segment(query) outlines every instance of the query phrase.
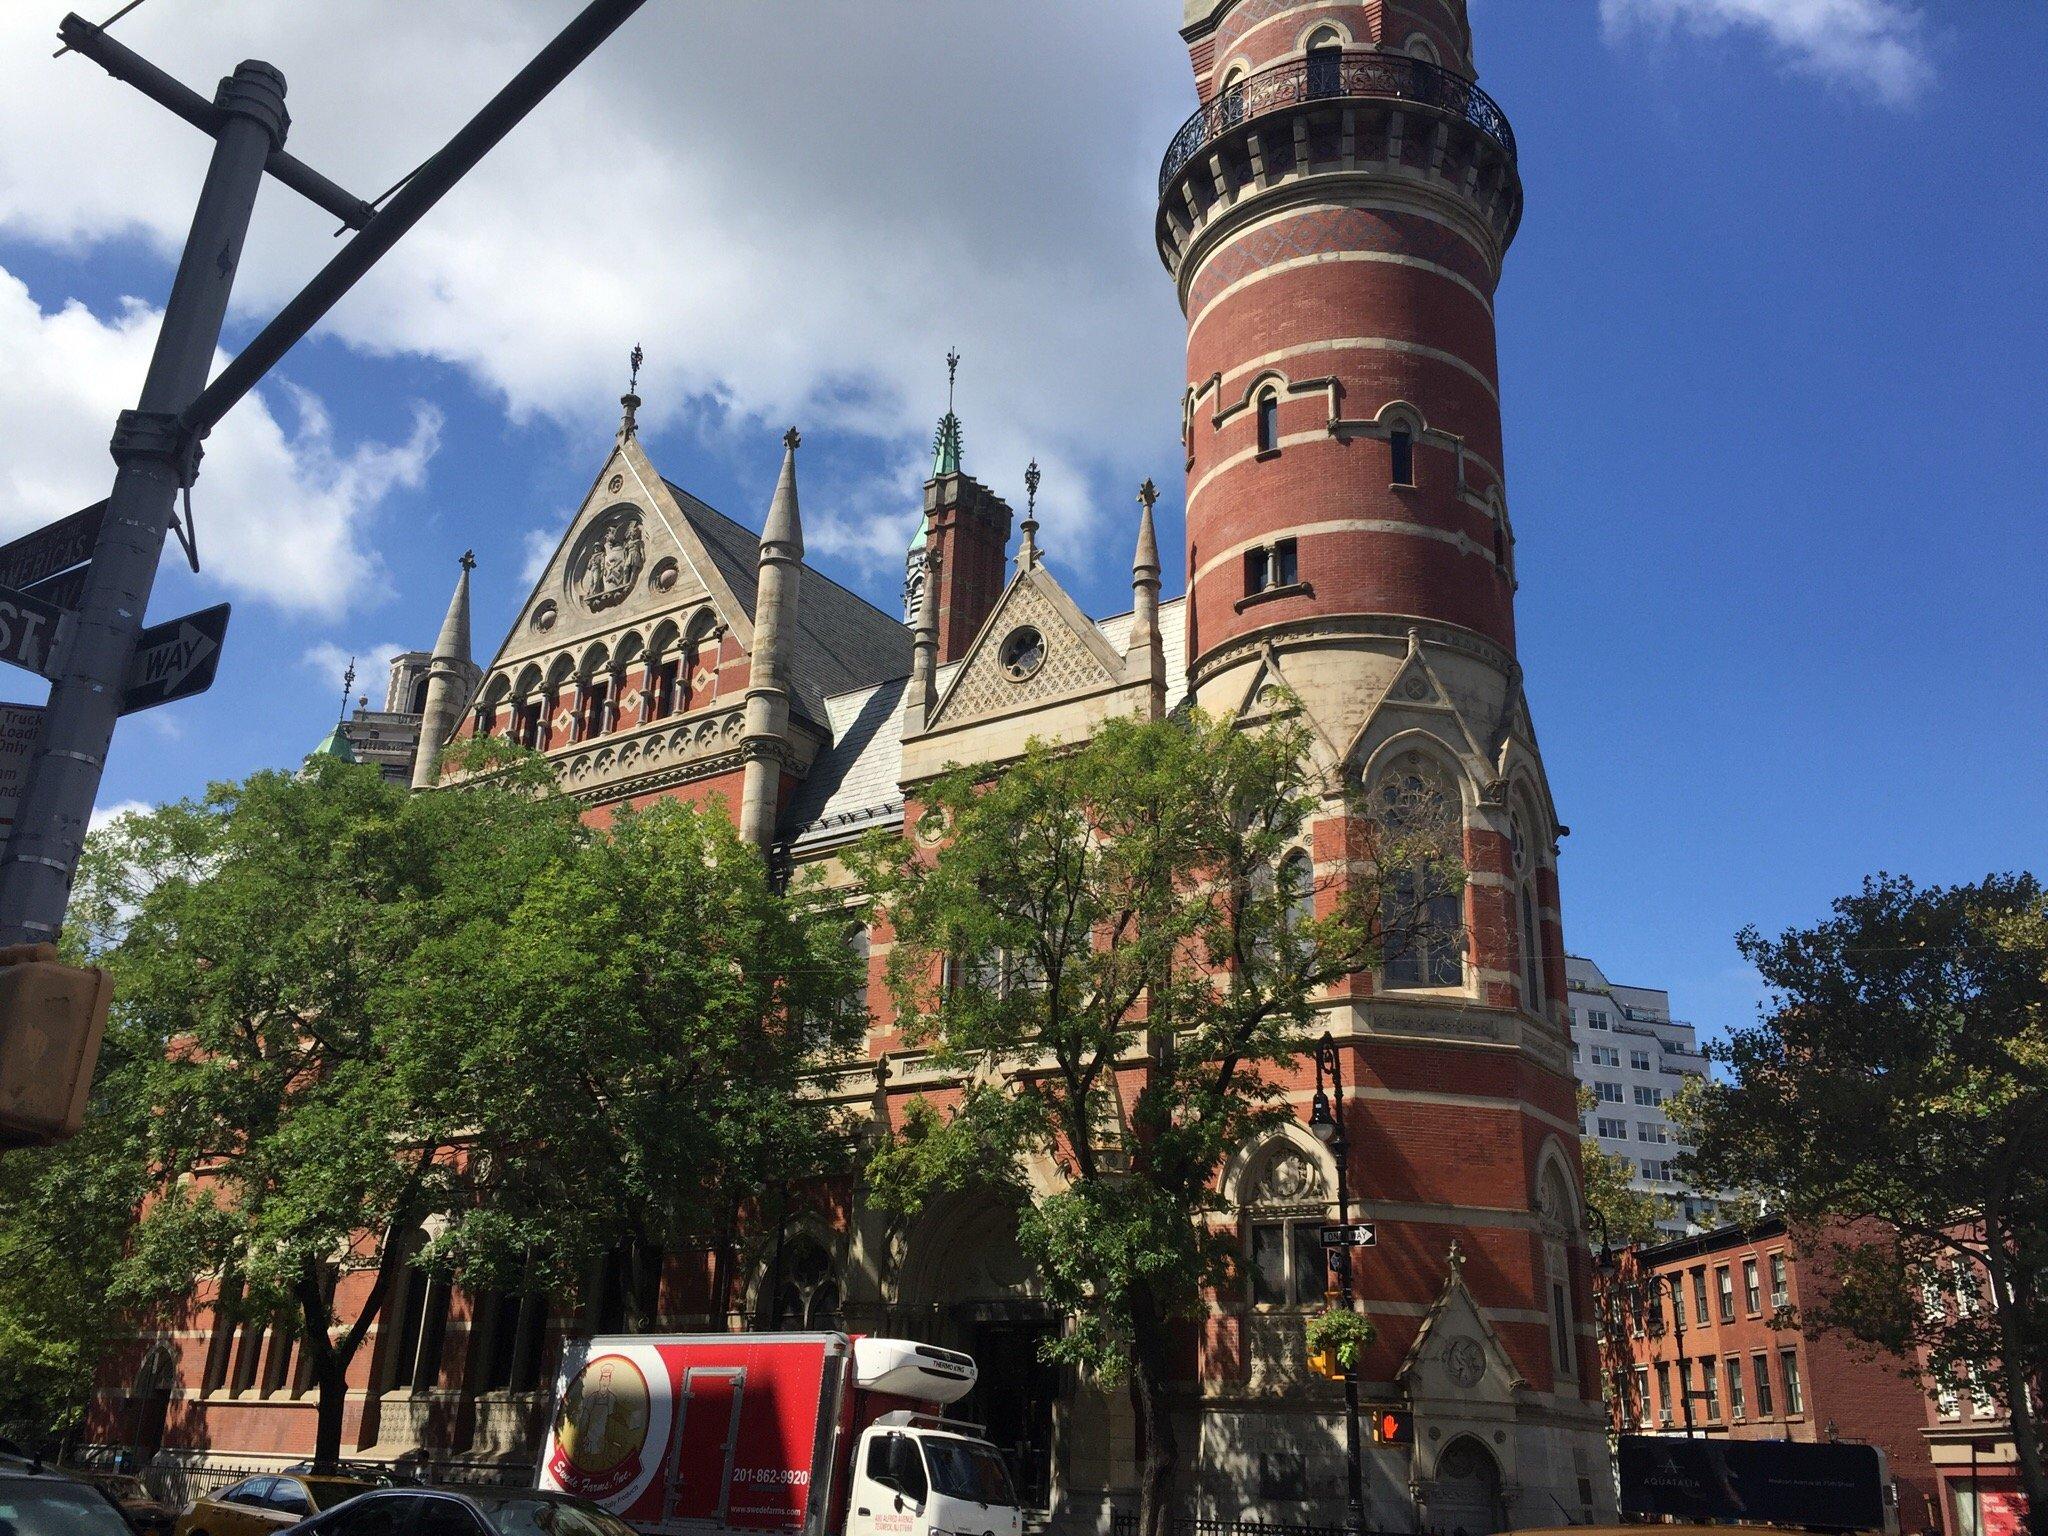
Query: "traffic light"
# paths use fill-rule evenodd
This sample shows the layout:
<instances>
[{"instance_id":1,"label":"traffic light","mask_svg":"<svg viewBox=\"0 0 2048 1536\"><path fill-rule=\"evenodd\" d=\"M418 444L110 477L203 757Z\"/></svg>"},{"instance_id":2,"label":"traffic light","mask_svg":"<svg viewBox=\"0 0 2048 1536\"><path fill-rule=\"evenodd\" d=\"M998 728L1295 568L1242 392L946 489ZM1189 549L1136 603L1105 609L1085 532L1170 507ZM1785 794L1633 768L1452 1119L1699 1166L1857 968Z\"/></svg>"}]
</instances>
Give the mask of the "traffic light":
<instances>
[{"instance_id":1,"label":"traffic light","mask_svg":"<svg viewBox=\"0 0 2048 1536\"><path fill-rule=\"evenodd\" d=\"M1311 1351L1308 1356L1308 1366L1313 1373L1330 1380L1341 1381L1348 1375L1338 1358L1336 1348L1332 1346L1321 1350Z\"/></svg>"},{"instance_id":2,"label":"traffic light","mask_svg":"<svg viewBox=\"0 0 2048 1536\"><path fill-rule=\"evenodd\" d=\"M59 964L54 946L0 947L0 1149L42 1145L68 1138L79 1129L107 1017L112 987L105 971Z\"/></svg>"},{"instance_id":3,"label":"traffic light","mask_svg":"<svg viewBox=\"0 0 2048 1536\"><path fill-rule=\"evenodd\" d=\"M1371 1422L1372 1438L1374 1444L1392 1446L1413 1446L1413 1421L1412 1410L1383 1408L1374 1411Z\"/></svg>"}]
</instances>

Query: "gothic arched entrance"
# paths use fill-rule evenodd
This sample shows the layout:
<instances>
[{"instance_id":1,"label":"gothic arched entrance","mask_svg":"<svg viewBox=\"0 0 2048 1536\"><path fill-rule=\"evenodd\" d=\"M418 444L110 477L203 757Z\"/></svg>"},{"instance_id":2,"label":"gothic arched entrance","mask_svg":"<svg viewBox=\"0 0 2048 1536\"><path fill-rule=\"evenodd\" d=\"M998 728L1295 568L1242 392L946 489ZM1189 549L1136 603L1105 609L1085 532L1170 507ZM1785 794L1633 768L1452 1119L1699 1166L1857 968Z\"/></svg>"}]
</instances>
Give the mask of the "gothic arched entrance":
<instances>
[{"instance_id":1,"label":"gothic arched entrance","mask_svg":"<svg viewBox=\"0 0 2048 1536\"><path fill-rule=\"evenodd\" d=\"M982 1425L1009 1463L1025 1508L1050 1509L1054 1482L1055 1419L1061 1396L1061 1372L1043 1359L1043 1345L1058 1334L1059 1318L1037 1294L1036 1274L1016 1242L1017 1212L1011 1203L989 1192L955 1197L929 1207L906 1236L900 1253L897 1315L904 1332L934 1344L971 1353L978 1367L977 1388L950 1413Z\"/></svg>"},{"instance_id":2,"label":"gothic arched entrance","mask_svg":"<svg viewBox=\"0 0 2048 1536\"><path fill-rule=\"evenodd\" d=\"M1443 1536L1492 1536L1505 1528L1499 1467L1491 1453L1478 1441L1466 1435L1452 1442L1437 1461L1437 1474L1427 1500L1427 1527Z\"/></svg>"}]
</instances>

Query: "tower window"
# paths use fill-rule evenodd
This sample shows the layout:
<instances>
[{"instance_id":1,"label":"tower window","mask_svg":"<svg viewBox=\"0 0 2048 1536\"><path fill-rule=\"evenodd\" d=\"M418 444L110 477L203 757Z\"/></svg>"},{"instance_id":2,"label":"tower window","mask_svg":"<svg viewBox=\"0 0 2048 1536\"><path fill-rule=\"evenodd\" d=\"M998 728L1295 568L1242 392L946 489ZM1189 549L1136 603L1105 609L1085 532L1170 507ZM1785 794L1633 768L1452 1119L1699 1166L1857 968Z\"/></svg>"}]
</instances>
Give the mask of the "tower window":
<instances>
[{"instance_id":1,"label":"tower window","mask_svg":"<svg viewBox=\"0 0 2048 1536\"><path fill-rule=\"evenodd\" d=\"M1299 577L1296 539L1281 539L1269 545L1246 550L1244 558L1246 596L1297 585Z\"/></svg>"},{"instance_id":2,"label":"tower window","mask_svg":"<svg viewBox=\"0 0 2048 1536\"><path fill-rule=\"evenodd\" d=\"M1318 38L1307 52L1307 75L1309 96L1318 98L1342 94L1342 65L1343 51L1340 43L1322 41L1329 33L1318 33Z\"/></svg>"},{"instance_id":3,"label":"tower window","mask_svg":"<svg viewBox=\"0 0 2048 1536\"><path fill-rule=\"evenodd\" d=\"M1393 431L1390 437L1392 481L1395 485L1414 486L1414 438L1410 431L1404 428Z\"/></svg>"},{"instance_id":4,"label":"tower window","mask_svg":"<svg viewBox=\"0 0 2048 1536\"><path fill-rule=\"evenodd\" d=\"M1271 553L1268 549L1261 547L1247 550L1244 556L1245 578L1245 590L1248 595L1266 590L1270 583Z\"/></svg>"},{"instance_id":5,"label":"tower window","mask_svg":"<svg viewBox=\"0 0 2048 1536\"><path fill-rule=\"evenodd\" d=\"M1263 454L1277 451L1279 446L1278 419L1278 399L1276 393L1269 391L1260 396L1258 403L1258 451Z\"/></svg>"},{"instance_id":6,"label":"tower window","mask_svg":"<svg viewBox=\"0 0 2048 1536\"><path fill-rule=\"evenodd\" d=\"M1294 586L1298 580L1297 540L1290 538L1277 541L1273 548L1272 573L1273 585L1277 587Z\"/></svg>"}]
</instances>

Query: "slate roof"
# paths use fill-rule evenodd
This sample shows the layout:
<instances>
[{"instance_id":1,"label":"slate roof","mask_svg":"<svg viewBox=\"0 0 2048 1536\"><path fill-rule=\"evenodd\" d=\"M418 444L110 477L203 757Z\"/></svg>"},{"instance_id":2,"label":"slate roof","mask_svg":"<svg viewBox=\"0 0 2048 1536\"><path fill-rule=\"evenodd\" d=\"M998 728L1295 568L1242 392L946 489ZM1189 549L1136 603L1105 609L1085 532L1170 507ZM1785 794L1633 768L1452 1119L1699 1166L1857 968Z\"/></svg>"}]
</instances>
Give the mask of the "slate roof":
<instances>
[{"instance_id":1,"label":"slate roof","mask_svg":"<svg viewBox=\"0 0 2048 1536\"><path fill-rule=\"evenodd\" d=\"M887 679L908 677L912 637L899 618L882 611L805 562L799 585L797 643L790 667L794 709L818 726L834 727L826 701L834 695L869 688ZM757 534L670 482L668 488L751 621L755 614L761 541Z\"/></svg>"},{"instance_id":2,"label":"slate roof","mask_svg":"<svg viewBox=\"0 0 2048 1536\"><path fill-rule=\"evenodd\" d=\"M784 810L779 838L800 850L901 816L902 704L907 674L861 690L832 695L825 702L831 739ZM1160 627L1167 679L1166 707L1170 713L1186 696L1185 600L1177 598L1160 604ZM1133 616L1128 613L1097 622L1097 627L1120 655L1127 643ZM957 661L939 669L934 690L941 697L961 664Z\"/></svg>"}]
</instances>

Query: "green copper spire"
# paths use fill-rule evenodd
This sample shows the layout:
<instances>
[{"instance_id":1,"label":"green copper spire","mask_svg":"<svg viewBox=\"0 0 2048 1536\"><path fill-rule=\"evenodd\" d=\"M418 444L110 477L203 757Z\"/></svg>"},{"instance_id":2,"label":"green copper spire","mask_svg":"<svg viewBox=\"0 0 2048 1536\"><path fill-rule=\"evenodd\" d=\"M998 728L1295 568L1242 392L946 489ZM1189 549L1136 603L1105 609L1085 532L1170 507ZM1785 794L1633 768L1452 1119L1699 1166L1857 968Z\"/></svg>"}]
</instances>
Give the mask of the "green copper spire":
<instances>
[{"instance_id":1,"label":"green copper spire","mask_svg":"<svg viewBox=\"0 0 2048 1536\"><path fill-rule=\"evenodd\" d=\"M309 758L332 758L351 763L358 761L356 755L340 724L338 723L309 755Z\"/></svg>"},{"instance_id":2,"label":"green copper spire","mask_svg":"<svg viewBox=\"0 0 2048 1536\"><path fill-rule=\"evenodd\" d=\"M961 473L962 455L961 424L954 410L954 389L960 357L956 349L949 351L947 359L949 371L949 408L941 420L935 437L933 478Z\"/></svg>"}]
</instances>

